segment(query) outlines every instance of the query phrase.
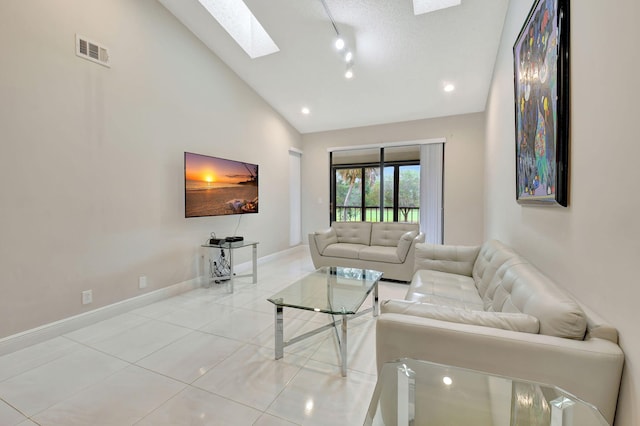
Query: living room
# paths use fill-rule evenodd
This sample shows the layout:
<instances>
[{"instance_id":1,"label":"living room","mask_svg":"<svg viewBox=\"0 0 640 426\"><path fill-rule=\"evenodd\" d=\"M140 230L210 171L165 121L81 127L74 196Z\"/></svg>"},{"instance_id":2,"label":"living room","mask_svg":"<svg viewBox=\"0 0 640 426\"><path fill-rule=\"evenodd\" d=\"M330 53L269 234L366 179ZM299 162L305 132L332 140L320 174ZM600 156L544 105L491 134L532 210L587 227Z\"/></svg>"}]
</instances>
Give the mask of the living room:
<instances>
[{"instance_id":1,"label":"living room","mask_svg":"<svg viewBox=\"0 0 640 426\"><path fill-rule=\"evenodd\" d=\"M301 150L302 236L329 225L329 170L327 148L446 137L444 239L447 244L477 244L494 237L510 245L578 299L617 327L626 359L615 425L640 424L638 408L640 340L634 326L640 317L634 301L640 294L632 279L640 249L640 226L634 216L640 204L633 196L639 152L632 123L640 111L634 96L640 88L633 74L640 64L639 50L628 33L640 11L636 0L571 2L571 102L570 195L567 209L518 205L514 195L513 43L533 2L510 0L485 110L469 114L301 134L204 45L157 1L97 1L85 6L76 0L54 2L30 1L0 3L0 45L5 58L0 73L3 139L2 186L0 280L2 287L0 337L3 343L36 328L196 278L204 268L200 246L213 231L220 235L240 234L259 241L260 258L289 250L289 149ZM185 150L260 164L260 214L254 215L184 219L183 156ZM72 51L76 32L104 42L112 51L111 69L80 60ZM80 294L89 288L93 291L93 304L82 305ZM148 288L139 289L139 276L148 278ZM601 151L604 144L622 149Z\"/></svg>"}]
</instances>

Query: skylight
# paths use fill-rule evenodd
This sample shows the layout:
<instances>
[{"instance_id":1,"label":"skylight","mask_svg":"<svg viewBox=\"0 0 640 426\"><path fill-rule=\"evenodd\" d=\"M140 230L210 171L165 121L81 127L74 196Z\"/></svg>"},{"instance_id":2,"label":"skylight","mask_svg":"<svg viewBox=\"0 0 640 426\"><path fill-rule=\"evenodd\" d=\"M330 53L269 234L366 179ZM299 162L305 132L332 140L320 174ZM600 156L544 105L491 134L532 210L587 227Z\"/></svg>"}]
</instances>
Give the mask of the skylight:
<instances>
[{"instance_id":1,"label":"skylight","mask_svg":"<svg viewBox=\"0 0 640 426\"><path fill-rule=\"evenodd\" d=\"M242 0L198 0L206 9L244 50L253 59L280 51L278 47L265 30L257 19Z\"/></svg>"},{"instance_id":2,"label":"skylight","mask_svg":"<svg viewBox=\"0 0 640 426\"><path fill-rule=\"evenodd\" d=\"M442 9L448 8L454 6L458 6L461 4L461 0L413 0L414 14L417 15L436 11Z\"/></svg>"}]
</instances>

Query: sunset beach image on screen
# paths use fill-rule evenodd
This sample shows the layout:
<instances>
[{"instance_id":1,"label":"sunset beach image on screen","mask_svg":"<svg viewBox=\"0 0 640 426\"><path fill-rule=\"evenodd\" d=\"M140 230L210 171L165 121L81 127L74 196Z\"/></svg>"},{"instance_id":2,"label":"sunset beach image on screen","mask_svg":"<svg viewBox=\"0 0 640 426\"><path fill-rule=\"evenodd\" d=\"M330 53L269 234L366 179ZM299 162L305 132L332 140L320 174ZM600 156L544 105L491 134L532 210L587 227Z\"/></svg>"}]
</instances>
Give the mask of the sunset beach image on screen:
<instances>
[{"instance_id":1,"label":"sunset beach image on screen","mask_svg":"<svg viewBox=\"0 0 640 426\"><path fill-rule=\"evenodd\" d=\"M184 157L185 209L185 217L196 217L254 213L258 213L258 165L244 162L231 160L210 156L185 152Z\"/></svg>"}]
</instances>

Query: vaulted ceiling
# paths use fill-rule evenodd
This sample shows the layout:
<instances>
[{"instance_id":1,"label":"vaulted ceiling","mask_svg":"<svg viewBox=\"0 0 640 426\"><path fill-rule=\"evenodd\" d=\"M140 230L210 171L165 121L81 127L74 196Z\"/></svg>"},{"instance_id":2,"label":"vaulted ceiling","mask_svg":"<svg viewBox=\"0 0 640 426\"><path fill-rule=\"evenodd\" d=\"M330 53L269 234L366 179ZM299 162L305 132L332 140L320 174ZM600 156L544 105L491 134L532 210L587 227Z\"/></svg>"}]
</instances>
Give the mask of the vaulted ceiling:
<instances>
[{"instance_id":1,"label":"vaulted ceiling","mask_svg":"<svg viewBox=\"0 0 640 426\"><path fill-rule=\"evenodd\" d=\"M279 48L278 52L252 59L205 9L198 0L158 0L250 86L300 132L304 133L478 112L484 110L509 0L462 0L461 5L415 16L412 0L325 0L337 29L354 53L354 78L345 79L345 63L333 45L336 32L321 0L245 0L246 4ZM447 83L456 86L452 92L443 91ZM303 107L309 108L309 115L301 113Z\"/></svg>"}]
</instances>

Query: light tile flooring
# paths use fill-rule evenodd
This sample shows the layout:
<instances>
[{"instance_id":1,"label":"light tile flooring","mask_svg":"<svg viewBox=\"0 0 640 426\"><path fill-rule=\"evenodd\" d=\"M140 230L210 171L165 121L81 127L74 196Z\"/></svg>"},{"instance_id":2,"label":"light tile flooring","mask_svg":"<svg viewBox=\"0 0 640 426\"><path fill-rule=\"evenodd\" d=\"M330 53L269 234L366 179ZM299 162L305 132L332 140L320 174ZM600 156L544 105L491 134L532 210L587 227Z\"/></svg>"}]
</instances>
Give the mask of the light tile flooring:
<instances>
[{"instance_id":1,"label":"light tile flooring","mask_svg":"<svg viewBox=\"0 0 640 426\"><path fill-rule=\"evenodd\" d=\"M301 246L260 264L257 285L244 278L237 280L235 294L228 294L225 284L197 289L129 312L4 356L0 357L0 425L336 425L362 425L376 379L375 354L375 320L369 313L349 322L348 377L341 377L335 332L329 330L286 348L283 360L274 360L274 307L265 299L313 269L306 246ZM328 322L328 315L285 308L285 340ZM380 299L403 297L406 285L380 282Z\"/></svg>"}]
</instances>

